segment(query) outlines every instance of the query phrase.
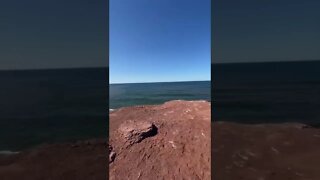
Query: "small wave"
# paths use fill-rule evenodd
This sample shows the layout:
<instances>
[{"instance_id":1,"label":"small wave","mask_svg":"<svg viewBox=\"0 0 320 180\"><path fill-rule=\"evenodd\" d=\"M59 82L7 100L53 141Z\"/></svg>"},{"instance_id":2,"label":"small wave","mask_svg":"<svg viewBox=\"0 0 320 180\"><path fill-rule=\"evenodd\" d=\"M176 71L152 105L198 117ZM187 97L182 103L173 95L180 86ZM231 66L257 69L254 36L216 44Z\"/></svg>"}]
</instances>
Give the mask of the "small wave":
<instances>
[{"instance_id":1,"label":"small wave","mask_svg":"<svg viewBox=\"0 0 320 180\"><path fill-rule=\"evenodd\" d=\"M109 112L111 112L115 110L116 109L109 109Z\"/></svg>"},{"instance_id":2,"label":"small wave","mask_svg":"<svg viewBox=\"0 0 320 180\"><path fill-rule=\"evenodd\" d=\"M17 154L20 152L11 151L3 150L5 151L0 151L0 155L12 155Z\"/></svg>"}]
</instances>

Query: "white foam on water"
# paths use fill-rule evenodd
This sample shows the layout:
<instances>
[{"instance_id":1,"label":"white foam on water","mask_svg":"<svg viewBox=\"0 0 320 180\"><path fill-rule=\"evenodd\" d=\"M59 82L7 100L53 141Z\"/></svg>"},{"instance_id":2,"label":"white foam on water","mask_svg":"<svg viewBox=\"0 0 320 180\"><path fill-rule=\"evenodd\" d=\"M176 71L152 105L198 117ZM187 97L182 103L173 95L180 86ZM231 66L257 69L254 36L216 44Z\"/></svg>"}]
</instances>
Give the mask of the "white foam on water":
<instances>
[{"instance_id":1,"label":"white foam on water","mask_svg":"<svg viewBox=\"0 0 320 180\"><path fill-rule=\"evenodd\" d=\"M12 155L20 153L18 152L12 151L4 150L2 151L0 151L0 155Z\"/></svg>"}]
</instances>

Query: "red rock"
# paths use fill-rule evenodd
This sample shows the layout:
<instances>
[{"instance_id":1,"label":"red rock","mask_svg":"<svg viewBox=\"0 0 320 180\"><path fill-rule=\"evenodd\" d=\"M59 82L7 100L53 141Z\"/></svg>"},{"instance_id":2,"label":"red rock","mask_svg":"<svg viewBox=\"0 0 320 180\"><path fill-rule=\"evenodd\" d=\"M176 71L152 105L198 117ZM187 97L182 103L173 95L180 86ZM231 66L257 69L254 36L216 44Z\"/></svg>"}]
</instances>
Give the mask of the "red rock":
<instances>
[{"instance_id":1,"label":"red rock","mask_svg":"<svg viewBox=\"0 0 320 180\"><path fill-rule=\"evenodd\" d=\"M157 128L152 123L144 121L133 121L129 120L120 125L119 130L120 133L125 140L130 145L141 142L144 139L148 137L152 136L156 134Z\"/></svg>"},{"instance_id":2,"label":"red rock","mask_svg":"<svg viewBox=\"0 0 320 180\"><path fill-rule=\"evenodd\" d=\"M110 179L202 179L204 180L211 179L211 171L210 167L211 161L211 150L210 144L211 140L210 133L210 103L203 101L172 101L159 105L141 106L122 108L111 113L109 126L110 134L109 140L117 154L116 160L109 167L109 171Z\"/></svg>"}]
</instances>

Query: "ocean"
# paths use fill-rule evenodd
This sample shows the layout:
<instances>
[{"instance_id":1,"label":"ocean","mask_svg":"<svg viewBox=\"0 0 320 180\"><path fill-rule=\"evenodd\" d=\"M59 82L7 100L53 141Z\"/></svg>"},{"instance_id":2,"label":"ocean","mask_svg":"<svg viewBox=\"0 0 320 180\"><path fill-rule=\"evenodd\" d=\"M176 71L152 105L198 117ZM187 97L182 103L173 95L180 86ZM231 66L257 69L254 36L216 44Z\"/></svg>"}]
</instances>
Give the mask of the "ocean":
<instances>
[{"instance_id":1,"label":"ocean","mask_svg":"<svg viewBox=\"0 0 320 180\"><path fill-rule=\"evenodd\" d=\"M212 79L213 87L212 91L213 103L213 115L212 119L218 121L230 121L242 123L272 123L295 122L304 123L314 125L320 125L320 61L302 61L300 62L283 62L261 63L218 64L212 64Z\"/></svg>"},{"instance_id":2,"label":"ocean","mask_svg":"<svg viewBox=\"0 0 320 180\"><path fill-rule=\"evenodd\" d=\"M211 81L190 81L188 82L172 82L150 83L139 83L117 84L111 84L109 94L109 103L110 109L116 109L122 107L137 105L142 105L161 104L167 101L174 100L204 100L211 101Z\"/></svg>"},{"instance_id":3,"label":"ocean","mask_svg":"<svg viewBox=\"0 0 320 180\"><path fill-rule=\"evenodd\" d=\"M111 84L108 91L108 69L97 68L46 70L0 71L0 152L10 153L41 144L71 141L108 136L108 109L115 109L127 106L153 104L160 104L170 100L182 99L187 100L211 100L213 109L212 121L230 121L242 123L272 123L295 122L320 125L320 61L311 61L309 62L257 63L229 64L212 64L212 81L156 83ZM213 89L210 88L212 82Z\"/></svg>"},{"instance_id":4,"label":"ocean","mask_svg":"<svg viewBox=\"0 0 320 180\"><path fill-rule=\"evenodd\" d=\"M0 152L4 152L17 151L44 143L50 143L72 141L90 138L102 137L107 137L108 99L108 69L100 68L85 68L83 69L68 69L46 70L30 70L8 71L0 71L0 81L1 85L0 92Z\"/></svg>"}]
</instances>

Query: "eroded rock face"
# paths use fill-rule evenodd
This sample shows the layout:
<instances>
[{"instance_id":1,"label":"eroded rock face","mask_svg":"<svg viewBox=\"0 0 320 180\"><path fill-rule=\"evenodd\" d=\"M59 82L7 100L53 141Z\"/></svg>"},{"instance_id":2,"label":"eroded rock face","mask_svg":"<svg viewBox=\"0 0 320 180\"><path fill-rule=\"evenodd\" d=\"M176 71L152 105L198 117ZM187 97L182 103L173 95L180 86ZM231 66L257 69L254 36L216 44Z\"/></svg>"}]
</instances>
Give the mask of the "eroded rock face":
<instances>
[{"instance_id":1,"label":"eroded rock face","mask_svg":"<svg viewBox=\"0 0 320 180\"><path fill-rule=\"evenodd\" d=\"M148 137L156 135L157 131L157 128L153 123L145 121L135 121L129 120L120 125L119 130L120 133L126 142L130 145L141 142L144 139Z\"/></svg>"}]
</instances>

